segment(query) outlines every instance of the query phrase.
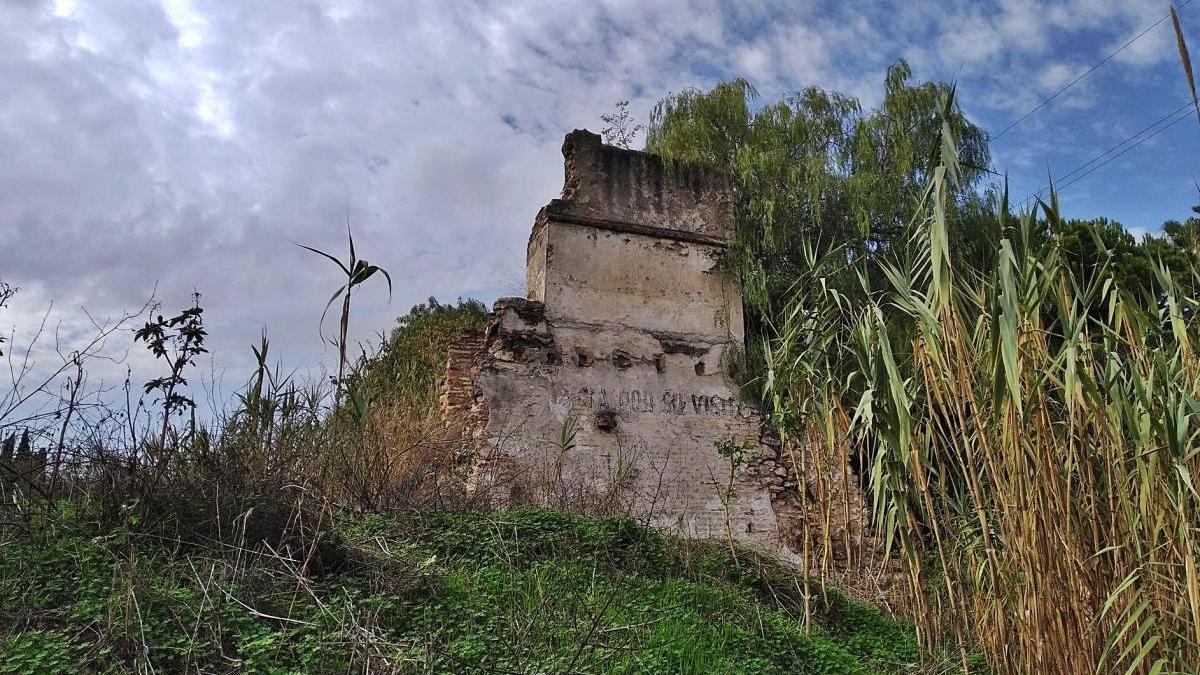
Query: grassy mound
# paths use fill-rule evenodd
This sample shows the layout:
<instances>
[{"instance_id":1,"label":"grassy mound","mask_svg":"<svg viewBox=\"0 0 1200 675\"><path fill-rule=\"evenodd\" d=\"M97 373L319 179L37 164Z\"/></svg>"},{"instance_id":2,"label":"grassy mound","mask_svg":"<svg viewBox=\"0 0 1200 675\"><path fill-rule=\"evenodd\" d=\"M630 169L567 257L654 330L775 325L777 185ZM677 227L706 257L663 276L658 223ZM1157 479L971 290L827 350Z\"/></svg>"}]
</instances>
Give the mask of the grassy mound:
<instances>
[{"instance_id":1,"label":"grassy mound","mask_svg":"<svg viewBox=\"0 0 1200 675\"><path fill-rule=\"evenodd\" d=\"M85 524L80 515L60 512L26 533L9 531L0 542L0 673L164 671L168 672L645 673L884 673L916 671L918 656L913 629L830 591L818 607L811 630L802 629L802 583L789 571L742 551L736 560L720 545L685 542L648 531L625 519L589 519L543 510L523 510L497 514L409 513L398 516L366 516L338 522L316 550L322 572L314 579L300 580L307 552L214 543L202 545Z\"/></svg>"}]
</instances>

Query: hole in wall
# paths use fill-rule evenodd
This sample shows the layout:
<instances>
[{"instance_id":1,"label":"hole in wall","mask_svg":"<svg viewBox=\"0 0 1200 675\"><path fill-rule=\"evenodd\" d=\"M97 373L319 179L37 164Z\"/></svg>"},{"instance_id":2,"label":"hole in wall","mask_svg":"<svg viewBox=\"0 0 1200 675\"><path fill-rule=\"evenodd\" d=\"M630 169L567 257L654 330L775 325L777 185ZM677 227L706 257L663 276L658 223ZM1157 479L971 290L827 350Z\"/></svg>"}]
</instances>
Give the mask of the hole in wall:
<instances>
[{"instance_id":1,"label":"hole in wall","mask_svg":"<svg viewBox=\"0 0 1200 675\"><path fill-rule=\"evenodd\" d=\"M654 357L654 361L656 372L661 374L665 372L664 354L656 354Z\"/></svg>"},{"instance_id":2,"label":"hole in wall","mask_svg":"<svg viewBox=\"0 0 1200 675\"><path fill-rule=\"evenodd\" d=\"M593 362L593 358L590 353L583 349L577 348L575 352L575 362L578 367L590 367Z\"/></svg>"},{"instance_id":3,"label":"hole in wall","mask_svg":"<svg viewBox=\"0 0 1200 675\"><path fill-rule=\"evenodd\" d=\"M595 419L595 427L601 431L608 432L615 430L617 423L617 416L614 410L608 408L604 408L596 412Z\"/></svg>"},{"instance_id":4,"label":"hole in wall","mask_svg":"<svg viewBox=\"0 0 1200 675\"><path fill-rule=\"evenodd\" d=\"M627 353L617 350L612 353L612 364L619 369L626 369L632 366L632 359Z\"/></svg>"},{"instance_id":5,"label":"hole in wall","mask_svg":"<svg viewBox=\"0 0 1200 675\"><path fill-rule=\"evenodd\" d=\"M702 361L698 361L695 366L695 375L705 375L705 363Z\"/></svg>"}]
</instances>

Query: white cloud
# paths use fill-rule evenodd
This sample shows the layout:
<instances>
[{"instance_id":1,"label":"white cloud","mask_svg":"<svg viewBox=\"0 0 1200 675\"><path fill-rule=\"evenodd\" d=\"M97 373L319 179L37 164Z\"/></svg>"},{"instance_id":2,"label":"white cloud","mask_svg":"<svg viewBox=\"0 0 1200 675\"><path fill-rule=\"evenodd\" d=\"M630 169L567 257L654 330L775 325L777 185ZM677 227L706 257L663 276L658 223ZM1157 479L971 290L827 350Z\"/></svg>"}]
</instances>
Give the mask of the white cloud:
<instances>
[{"instance_id":1,"label":"white cloud","mask_svg":"<svg viewBox=\"0 0 1200 675\"><path fill-rule=\"evenodd\" d=\"M1140 241L1146 237L1150 232L1146 227L1133 226L1131 227L1125 227L1126 231L1133 235L1136 240Z\"/></svg>"},{"instance_id":2,"label":"white cloud","mask_svg":"<svg viewBox=\"0 0 1200 675\"><path fill-rule=\"evenodd\" d=\"M1047 93L1053 93L1079 76L1086 69L1076 65L1065 63L1052 63L1044 68L1038 77L1037 82L1038 88Z\"/></svg>"},{"instance_id":3,"label":"white cloud","mask_svg":"<svg viewBox=\"0 0 1200 675\"><path fill-rule=\"evenodd\" d=\"M206 38L207 22L202 15L196 11L188 0L162 0L162 7L172 24L178 32L178 45L184 49L195 49L204 45Z\"/></svg>"},{"instance_id":4,"label":"white cloud","mask_svg":"<svg viewBox=\"0 0 1200 675\"><path fill-rule=\"evenodd\" d=\"M1127 45L1132 36L1127 37L1123 36L1109 43L1105 48L1106 53L1117 52L1113 59L1119 63L1141 66L1155 65L1167 61L1178 61L1179 55L1171 23L1168 19Z\"/></svg>"},{"instance_id":5,"label":"white cloud","mask_svg":"<svg viewBox=\"0 0 1200 675\"><path fill-rule=\"evenodd\" d=\"M735 65L739 73L752 80L760 82L771 78L773 73L772 50L768 45L760 44L756 45L744 45L735 52Z\"/></svg>"}]
</instances>

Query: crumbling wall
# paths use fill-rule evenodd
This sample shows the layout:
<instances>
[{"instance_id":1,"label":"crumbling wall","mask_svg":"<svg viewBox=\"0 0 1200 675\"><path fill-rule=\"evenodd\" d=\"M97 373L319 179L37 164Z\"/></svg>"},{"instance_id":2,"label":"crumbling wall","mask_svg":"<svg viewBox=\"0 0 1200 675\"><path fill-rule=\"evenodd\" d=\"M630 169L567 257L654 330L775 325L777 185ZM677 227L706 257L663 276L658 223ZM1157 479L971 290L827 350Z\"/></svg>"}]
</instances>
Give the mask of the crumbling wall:
<instances>
[{"instance_id":1,"label":"crumbling wall","mask_svg":"<svg viewBox=\"0 0 1200 675\"><path fill-rule=\"evenodd\" d=\"M759 418L754 408L739 399L721 370L696 371L710 345L695 345L695 354L677 351L681 343L632 328L551 324L542 304L520 299L498 301L487 343L487 354L475 380L478 401L487 408L486 436L477 451L472 488L487 492L493 502L504 505L542 503L586 510L635 514L654 525L701 537L722 536L726 530L725 499L729 489L727 464L714 447L720 438L749 443L758 452ZM777 529L768 491L753 467L736 473L729 502L729 526L739 537L772 540Z\"/></svg>"},{"instance_id":2,"label":"crumbling wall","mask_svg":"<svg viewBox=\"0 0 1200 675\"><path fill-rule=\"evenodd\" d=\"M804 520L801 493L812 482L799 480L778 445L762 443L760 412L741 398L728 372L744 346L741 295L734 281L717 269L727 240L733 234L732 191L723 175L703 167L667 164L652 155L605 146L596 135L576 130L564 142L566 173L563 194L539 212L527 247L527 297L497 300L484 336L468 336L451 354L443 403L464 421L464 461L470 464L469 489L498 505L536 504L632 514L655 526L698 537L733 536L766 545L794 544L797 519ZM718 444L744 446L747 460L731 474L729 460L717 451Z\"/></svg>"}]
</instances>

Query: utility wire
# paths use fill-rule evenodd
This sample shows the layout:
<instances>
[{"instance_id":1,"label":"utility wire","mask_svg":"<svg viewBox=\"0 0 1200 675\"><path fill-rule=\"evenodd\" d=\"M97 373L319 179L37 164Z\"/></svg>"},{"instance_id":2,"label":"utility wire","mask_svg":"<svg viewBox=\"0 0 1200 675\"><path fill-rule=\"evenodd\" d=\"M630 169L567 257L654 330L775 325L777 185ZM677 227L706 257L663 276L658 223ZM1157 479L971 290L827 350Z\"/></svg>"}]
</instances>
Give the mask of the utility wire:
<instances>
[{"instance_id":1,"label":"utility wire","mask_svg":"<svg viewBox=\"0 0 1200 675\"><path fill-rule=\"evenodd\" d=\"M1160 128L1156 131L1141 139L1132 145L1118 153L1067 183L1063 185L1064 189L1073 185L1110 162L1115 160L1145 142L1150 140L1168 129L1185 120L1190 119L1191 115L1189 110L1188 113L1180 115L1168 124Z\"/></svg>"},{"instance_id":2,"label":"utility wire","mask_svg":"<svg viewBox=\"0 0 1200 675\"><path fill-rule=\"evenodd\" d=\"M1069 89L1113 58L1147 33L1158 26L1171 16L1169 11L1152 24L1128 40L1114 51L1110 53L1083 73L1069 82L1035 107L1027 112L997 134L990 140L996 140L1003 136L1018 125L1050 103L1060 95ZM1175 10L1179 12L1193 0L1183 0Z\"/></svg>"},{"instance_id":3,"label":"utility wire","mask_svg":"<svg viewBox=\"0 0 1200 675\"><path fill-rule=\"evenodd\" d=\"M1180 107L1144 128L1110 147L1103 152L1071 171L1059 178L1060 181L1066 181L1078 172L1086 168L1097 161L1117 150L1126 143L1143 134L1150 131L1162 123L1179 114L1184 110L1188 110L1194 105L1189 100Z\"/></svg>"},{"instance_id":4,"label":"utility wire","mask_svg":"<svg viewBox=\"0 0 1200 675\"><path fill-rule=\"evenodd\" d=\"M1115 144L1064 175L1061 180L1067 181L1057 188L1060 192L1073 185L1107 164L1160 134L1181 121L1190 118L1190 110L1193 104L1189 101L1153 123ZM1020 206L1043 195L1053 184L1047 184L1016 204ZM1121 148L1135 139L1139 139L1127 147Z\"/></svg>"}]
</instances>

